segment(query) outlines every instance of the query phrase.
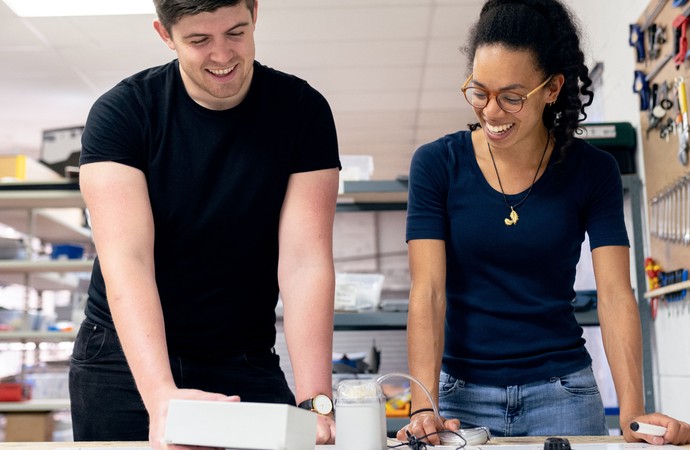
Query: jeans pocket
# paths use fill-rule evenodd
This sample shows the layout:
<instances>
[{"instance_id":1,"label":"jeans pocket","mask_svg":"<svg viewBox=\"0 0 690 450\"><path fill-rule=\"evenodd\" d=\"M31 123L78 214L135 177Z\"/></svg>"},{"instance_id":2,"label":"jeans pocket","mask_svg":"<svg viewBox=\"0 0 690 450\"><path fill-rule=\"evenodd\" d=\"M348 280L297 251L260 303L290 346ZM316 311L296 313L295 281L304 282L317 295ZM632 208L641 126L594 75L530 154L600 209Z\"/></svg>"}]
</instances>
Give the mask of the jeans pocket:
<instances>
[{"instance_id":1,"label":"jeans pocket","mask_svg":"<svg viewBox=\"0 0 690 450\"><path fill-rule=\"evenodd\" d=\"M279 356L272 351L261 352L253 352L245 353L242 358L244 363L253 369L261 371L268 371L273 372L280 371L280 362Z\"/></svg>"},{"instance_id":2,"label":"jeans pocket","mask_svg":"<svg viewBox=\"0 0 690 450\"><path fill-rule=\"evenodd\" d=\"M581 370L564 376L559 377L560 387L569 394L576 395L588 396L595 395L599 395L599 390L591 367L586 368Z\"/></svg>"},{"instance_id":3,"label":"jeans pocket","mask_svg":"<svg viewBox=\"0 0 690 450\"><path fill-rule=\"evenodd\" d=\"M444 397L452 394L454 390L464 387L465 382L443 371L441 371L439 379L439 397Z\"/></svg>"},{"instance_id":4,"label":"jeans pocket","mask_svg":"<svg viewBox=\"0 0 690 450\"><path fill-rule=\"evenodd\" d=\"M104 346L106 337L106 330L101 326L94 323L87 319L82 324L74 343L72 356L71 357L72 361L80 363L88 362L99 356Z\"/></svg>"}]
</instances>

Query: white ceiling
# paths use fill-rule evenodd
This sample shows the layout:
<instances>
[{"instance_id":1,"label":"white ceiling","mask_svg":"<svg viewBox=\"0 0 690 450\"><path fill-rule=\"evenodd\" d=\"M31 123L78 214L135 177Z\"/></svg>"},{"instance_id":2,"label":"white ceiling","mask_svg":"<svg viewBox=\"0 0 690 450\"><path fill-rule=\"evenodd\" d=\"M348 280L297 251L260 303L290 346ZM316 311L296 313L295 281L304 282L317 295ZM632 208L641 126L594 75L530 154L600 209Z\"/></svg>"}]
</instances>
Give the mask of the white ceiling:
<instances>
[{"instance_id":1,"label":"white ceiling","mask_svg":"<svg viewBox=\"0 0 690 450\"><path fill-rule=\"evenodd\" d=\"M384 179L406 174L411 154L420 144L466 126L473 116L458 89L466 73L465 57L460 51L471 23L478 15L483 0L260 0L256 35L258 61L302 77L323 93L333 108L342 154L373 154L375 163L374 179ZM175 57L159 38L151 26L153 15L49 18L19 18L0 1L0 154L23 153L38 157L43 130L83 125L90 106L97 97L125 77L142 69L166 62Z\"/></svg>"}]
</instances>

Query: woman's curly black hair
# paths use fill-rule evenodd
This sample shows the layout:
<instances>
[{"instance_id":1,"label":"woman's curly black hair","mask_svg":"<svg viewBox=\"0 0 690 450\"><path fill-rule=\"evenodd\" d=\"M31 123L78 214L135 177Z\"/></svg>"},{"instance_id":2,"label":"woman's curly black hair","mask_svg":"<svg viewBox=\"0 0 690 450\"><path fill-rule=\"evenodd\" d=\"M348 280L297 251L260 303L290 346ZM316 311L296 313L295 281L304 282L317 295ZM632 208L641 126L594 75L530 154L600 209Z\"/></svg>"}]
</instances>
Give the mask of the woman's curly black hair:
<instances>
[{"instance_id":1,"label":"woman's curly black hair","mask_svg":"<svg viewBox=\"0 0 690 450\"><path fill-rule=\"evenodd\" d=\"M551 130L557 142L561 143L561 156L563 156L571 144L580 122L586 119L585 108L592 103L593 93L589 88L592 83L580 43L580 31L577 21L570 11L558 0L488 0L483 6L478 20L471 29L467 45L464 50L468 57L469 66L472 67L477 48L486 45L501 44L511 49L531 51L540 70L547 76L560 73L564 75L565 82L554 105L548 105L544 110L543 121L547 129Z\"/></svg>"}]
</instances>

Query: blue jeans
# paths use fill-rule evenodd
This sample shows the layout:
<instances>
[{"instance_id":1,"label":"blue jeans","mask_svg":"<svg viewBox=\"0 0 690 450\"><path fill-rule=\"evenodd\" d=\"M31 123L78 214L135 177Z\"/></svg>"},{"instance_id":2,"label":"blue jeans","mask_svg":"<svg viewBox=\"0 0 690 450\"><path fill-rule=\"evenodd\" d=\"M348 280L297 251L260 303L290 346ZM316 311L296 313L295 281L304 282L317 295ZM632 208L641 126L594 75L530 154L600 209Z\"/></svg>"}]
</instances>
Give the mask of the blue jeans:
<instances>
[{"instance_id":1,"label":"blue jeans","mask_svg":"<svg viewBox=\"0 0 690 450\"><path fill-rule=\"evenodd\" d=\"M454 377L442 371L440 376L439 391L439 410L443 417L460 419L463 428L482 426L488 427L492 435L498 437L523 436L564 436L587 435L608 435L603 403L591 367L587 368L568 375L522 385L506 386L491 386L469 383Z\"/></svg>"},{"instance_id":2,"label":"blue jeans","mask_svg":"<svg viewBox=\"0 0 690 450\"><path fill-rule=\"evenodd\" d=\"M124 356L117 334L87 319L82 324L76 339L70 364L69 384L74 441L148 441L148 415ZM243 401L270 403L283 403L295 405L295 397L288 386L279 364L279 356L271 349L261 351L235 354L223 357L208 359L171 356L170 360L174 381L179 388L190 388L232 395L240 395Z\"/></svg>"}]
</instances>

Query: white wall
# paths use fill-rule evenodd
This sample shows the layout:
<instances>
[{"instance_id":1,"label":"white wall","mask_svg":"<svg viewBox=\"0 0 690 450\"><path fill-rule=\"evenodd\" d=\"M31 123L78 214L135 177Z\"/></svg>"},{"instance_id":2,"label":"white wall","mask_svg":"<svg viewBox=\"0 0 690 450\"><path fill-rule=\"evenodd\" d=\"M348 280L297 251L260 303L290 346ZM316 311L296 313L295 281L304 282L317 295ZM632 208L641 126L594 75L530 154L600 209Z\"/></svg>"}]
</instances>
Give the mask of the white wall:
<instances>
[{"instance_id":1,"label":"white wall","mask_svg":"<svg viewBox=\"0 0 690 450\"><path fill-rule=\"evenodd\" d=\"M590 69L596 61L604 61L604 112L606 121L629 121L635 126L639 125L639 101L637 96L632 93L634 64L634 49L628 45L629 24L637 22L638 18L642 15L650 0L608 0L604 2L600 0L567 0L567 3L579 20L583 33L583 44Z\"/></svg>"}]
</instances>

